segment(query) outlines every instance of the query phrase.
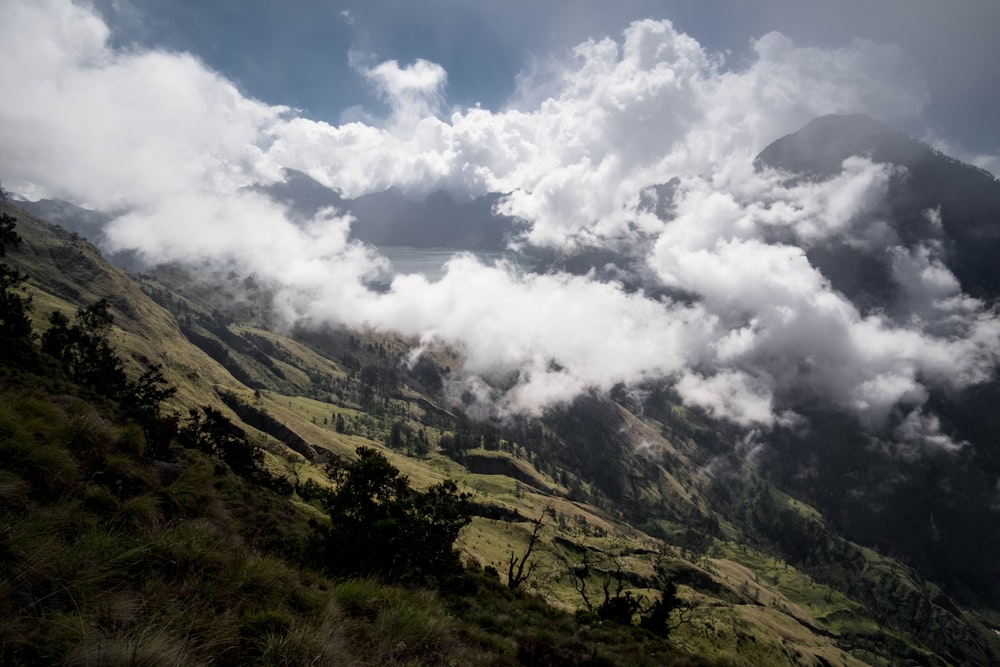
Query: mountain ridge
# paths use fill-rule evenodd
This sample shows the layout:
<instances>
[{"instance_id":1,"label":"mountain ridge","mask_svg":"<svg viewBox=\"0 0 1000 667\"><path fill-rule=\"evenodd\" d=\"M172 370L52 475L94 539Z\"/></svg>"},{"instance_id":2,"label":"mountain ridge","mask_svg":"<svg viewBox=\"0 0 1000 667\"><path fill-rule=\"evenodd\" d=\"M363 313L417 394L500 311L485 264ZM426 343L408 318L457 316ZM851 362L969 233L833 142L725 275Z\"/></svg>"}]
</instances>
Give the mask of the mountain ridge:
<instances>
[{"instance_id":1,"label":"mountain ridge","mask_svg":"<svg viewBox=\"0 0 1000 667\"><path fill-rule=\"evenodd\" d=\"M143 359L162 363L179 392L169 407L179 412L205 404L222 412L260 444L268 469L297 488L309 481L328 486L322 463L353 458L357 445L375 448L422 490L450 476L475 497L477 510L458 543L468 560L504 573L507 561L529 548L535 517L547 517L537 556L543 564L527 584L558 607L583 608L578 580L598 591L616 575L631 595L650 595L656 555L667 557L684 599L701 603L691 622L677 627L676 639L697 653L736 664L990 664L1000 657L1000 613L991 587L969 588L977 577L992 577L990 543L974 560L959 553L991 534L980 486L997 464L994 448L982 446L995 427L976 420L992 399L995 382L945 413L966 429L979 425L968 437L982 452L958 460L926 459L906 469L915 485L867 497L889 465L850 424L817 410L809 435L776 429L757 469L743 456L740 430L683 404L668 383L654 381L606 396L593 392L535 418L471 421L441 394L442 383L462 362L446 349L431 349L415 364L404 363L414 342L368 331L335 330L276 332L268 328L266 287L235 273L198 278L175 266L135 276L109 266L92 245L2 203L2 209L16 216L25 243L7 258L30 274L36 327L43 331L52 308L68 313L103 297L109 300L117 319L113 338L137 368ZM927 521L922 504L904 505L924 491L924 479L957 485L974 480L969 496L938 495L931 499L948 522ZM936 531L959 547L939 553L940 560L909 565L894 557L926 548ZM295 507L315 519L317 507L293 491ZM887 542L872 541L872 526L889 529ZM975 564L957 580L946 569ZM960 514L967 506L981 508L964 523ZM851 528L867 514L874 516L871 525ZM919 539L906 543L902 533L916 529ZM825 475L803 474L819 464Z\"/></svg>"},{"instance_id":2,"label":"mountain ridge","mask_svg":"<svg viewBox=\"0 0 1000 667\"><path fill-rule=\"evenodd\" d=\"M912 248L927 240L943 235L945 262L955 274L965 292L977 298L995 298L1000 292L1000 272L994 260L1000 250L1000 181L987 171L952 158L866 115L825 115L812 121L800 130L774 141L759 153L754 162L757 169L768 167L806 178L829 178L840 172L844 160L853 156L867 157L873 161L903 167L903 172L892 174L884 207L876 210L874 217L888 222L905 246ZM845 288L845 292L857 298L857 290L845 287L846 279L832 270L837 261L855 265L864 263L864 257L843 246L829 261L814 254L810 258L835 277L835 284ZM936 211L937 224L929 213Z\"/></svg>"}]
</instances>

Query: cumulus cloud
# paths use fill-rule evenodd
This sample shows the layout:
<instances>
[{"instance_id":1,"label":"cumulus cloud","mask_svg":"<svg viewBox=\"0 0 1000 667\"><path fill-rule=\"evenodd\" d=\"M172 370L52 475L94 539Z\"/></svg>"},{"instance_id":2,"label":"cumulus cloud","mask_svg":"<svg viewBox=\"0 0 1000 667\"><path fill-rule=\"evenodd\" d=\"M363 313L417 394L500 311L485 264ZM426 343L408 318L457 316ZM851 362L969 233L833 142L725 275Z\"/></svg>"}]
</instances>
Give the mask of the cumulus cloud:
<instances>
[{"instance_id":1,"label":"cumulus cloud","mask_svg":"<svg viewBox=\"0 0 1000 667\"><path fill-rule=\"evenodd\" d=\"M279 168L265 157L268 130L289 111L284 107L268 105L242 96L235 85L208 69L191 55L158 51L120 52L108 48L109 30L92 9L69 2L44 1L36 2L3 2L4 21L0 31L5 47L18 56L5 58L0 65L0 136L4 146L5 180L14 191L33 191L108 208L158 200L196 189L232 192L251 183L281 178Z\"/></svg>"},{"instance_id":2,"label":"cumulus cloud","mask_svg":"<svg viewBox=\"0 0 1000 667\"><path fill-rule=\"evenodd\" d=\"M108 28L92 10L65 0L5 1L0 36L11 56L0 63L0 139L5 147L4 183L11 190L41 192L124 212L107 229L115 247L136 249L148 259L241 266L274 287L277 309L288 322L358 326L406 335L426 346L447 345L461 352L463 367L449 389L482 410L537 412L587 391L666 377L687 403L749 427L791 422L803 401L825 401L852 413L873 429L883 428L895 409L907 415L894 437L950 450L933 416L922 410L932 386L960 387L989 378L998 360L999 320L985 305L962 294L932 238L919 246L903 246L878 212L896 167L853 156L827 181L803 181L752 166L753 156L770 141L827 112L866 111L890 121L917 114L928 99L923 82L898 49L862 41L835 50L799 46L776 32L757 39L747 62L730 63L666 21L636 21L620 35L587 41L522 80L522 88L506 109L445 109L446 71L425 59L403 64L353 54L355 71L370 81L389 111L376 122L367 111L352 114L356 120L333 126L242 95L234 85L188 54L110 48ZM285 167L299 169L350 197L394 187L421 193L443 188L459 194L505 193L499 211L526 221L525 242L562 249L585 245L627 248L633 262L652 278L645 292L587 275L526 275L511 264L488 264L468 254L452 258L439 280L404 274L378 293L365 286L386 267L375 251L349 240L350 213L328 209L304 221L247 186L274 182ZM888 256L892 277L905 295L901 312L861 311L810 259L809 250L833 241ZM670 180L673 194L656 211L640 204L644 192Z\"/></svg>"},{"instance_id":3,"label":"cumulus cloud","mask_svg":"<svg viewBox=\"0 0 1000 667\"><path fill-rule=\"evenodd\" d=\"M389 106L391 110L390 120L395 132L412 132L423 119L434 116L440 111L447 75L444 69L439 65L423 59L418 59L410 65L402 66L395 60L388 60L369 67L360 62L372 58L356 52L351 52L351 59L356 69L374 85L380 96Z\"/></svg>"}]
</instances>

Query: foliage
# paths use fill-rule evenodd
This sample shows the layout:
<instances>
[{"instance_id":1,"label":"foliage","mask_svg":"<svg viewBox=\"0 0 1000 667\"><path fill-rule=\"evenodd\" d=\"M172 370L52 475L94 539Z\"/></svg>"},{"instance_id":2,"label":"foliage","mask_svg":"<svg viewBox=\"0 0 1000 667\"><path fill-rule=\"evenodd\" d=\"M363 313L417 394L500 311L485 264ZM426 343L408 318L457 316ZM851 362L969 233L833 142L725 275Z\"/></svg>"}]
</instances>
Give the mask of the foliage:
<instances>
[{"instance_id":1,"label":"foliage","mask_svg":"<svg viewBox=\"0 0 1000 667\"><path fill-rule=\"evenodd\" d=\"M219 396L222 400L244 423L272 436L307 459L312 460L316 458L316 453L313 447L300 436L265 411L247 403L234 393L227 391L218 391Z\"/></svg>"},{"instance_id":2,"label":"foliage","mask_svg":"<svg viewBox=\"0 0 1000 667\"><path fill-rule=\"evenodd\" d=\"M16 218L4 212L0 217L0 257L5 257L7 245L17 247L23 242L16 230Z\"/></svg>"},{"instance_id":3,"label":"foliage","mask_svg":"<svg viewBox=\"0 0 1000 667\"><path fill-rule=\"evenodd\" d=\"M436 362L404 372L400 363L406 343L350 332L311 333L309 339L265 334L246 314L258 306L230 309L223 294L208 309L189 291L155 290L190 335L187 341L170 326L144 321L147 305L127 292L125 275L116 273L98 291L136 316L127 323L142 335L122 337L128 342L160 340L182 390L178 404L206 406L182 420L159 417L158 403L171 391L155 365L119 393L69 379L69 367L39 355L30 372L3 360L0 383L0 664L487 664L492 665L705 664L677 648L730 657L739 664L851 664L850 656L875 664L996 664L992 631L980 622L989 612L963 610L964 598L921 579L915 570L842 539L820 514L763 487L742 493L739 481L755 475L726 462L738 434L679 408L676 396L651 390L638 412L636 392L612 391L614 404L598 394L537 417L488 422L469 420L438 391L448 370ZM432 513L393 466L384 479L385 495L359 483L358 507L341 506L341 531L316 511L348 484L330 488L313 463L295 459L296 498L288 482L267 472L273 462L242 429L244 423L323 459L367 440L397 449L399 466L415 480L437 479L443 470L476 491L483 508L461 542L471 557L494 563L505 574L457 566L447 523L440 531L445 575L407 572L410 545L422 552L420 517ZM622 561L592 560L586 592L593 604L582 625L525 588L568 603L573 591L542 564L611 552ZM44 252L16 258L32 274L35 304L58 304L68 294L95 294L93 284L81 288L68 273L60 291L42 285ZM548 526L517 552L502 521L536 515L550 501L559 509ZM651 576L649 542L630 523L678 548L669 550L672 567ZM479 447L513 465L484 472L473 467ZM226 362L227 376L190 344L200 334L205 349ZM948 515L937 506L929 518L949 544ZM66 317L62 333L101 324ZM244 402L240 382L259 389L256 401ZM156 448L146 423L154 416L161 427ZM26 219L21 230L33 250L40 247ZM515 482L532 465L537 486ZM695 617L691 600L711 599ZM79 247L62 264L75 271ZM441 584L434 592L413 586L433 580ZM842 444L830 428L829 452ZM426 462L401 457L401 453L426 455ZM349 465L331 475L339 483ZM621 530L621 544L605 539ZM652 444L637 448L636 434Z\"/></svg>"},{"instance_id":4,"label":"foliage","mask_svg":"<svg viewBox=\"0 0 1000 667\"><path fill-rule=\"evenodd\" d=\"M18 293L18 289L27 281L27 276L19 270L10 267L5 263L0 263L0 340L0 344L8 354L12 348L23 345L26 341L30 341L32 334L32 328L29 316L31 298ZM17 247L21 245L22 239L16 231L16 220L5 212L0 218L0 257L5 257L8 246Z\"/></svg>"},{"instance_id":5,"label":"foliage","mask_svg":"<svg viewBox=\"0 0 1000 667\"><path fill-rule=\"evenodd\" d=\"M294 485L284 477L271 473L264 465L264 454L260 448L249 440L245 432L233 423L220 411L210 406L203 406L201 413L194 409L189 410L188 421L178 431L178 441L184 446L212 455L225 464L236 474L286 496L293 492Z\"/></svg>"},{"instance_id":6,"label":"foliage","mask_svg":"<svg viewBox=\"0 0 1000 667\"><path fill-rule=\"evenodd\" d=\"M175 430L175 421L161 417L160 405L176 393L176 389L167 383L160 365L147 362L145 371L134 382L128 379L122 361L108 338L114 322L107 299L102 299L87 307L79 309L72 323L62 312L55 311L50 314L50 328L42 337L42 351L57 359L73 381L102 395L117 401L128 416L141 426L153 454L165 458L169 457L168 446Z\"/></svg>"},{"instance_id":7,"label":"foliage","mask_svg":"<svg viewBox=\"0 0 1000 667\"><path fill-rule=\"evenodd\" d=\"M106 396L116 398L124 395L128 383L122 362L108 339L113 322L109 301L102 299L78 311L72 323L62 312L54 311L49 318L50 328L42 337L42 351L52 356L61 362L69 375L75 382Z\"/></svg>"},{"instance_id":8,"label":"foliage","mask_svg":"<svg viewBox=\"0 0 1000 667\"><path fill-rule=\"evenodd\" d=\"M185 446L213 455L225 463L236 473L242 476L250 477L263 466L263 453L249 442L244 432L218 410L210 406L204 406L201 413L194 409L190 409L188 421L180 430L178 434L179 441Z\"/></svg>"},{"instance_id":9,"label":"foliage","mask_svg":"<svg viewBox=\"0 0 1000 667\"><path fill-rule=\"evenodd\" d=\"M656 564L654 580L659 597L641 611L639 623L641 627L660 637L668 637L671 633L682 625L691 621L691 616L698 608L699 604L698 600L685 600L678 595L678 587L673 574L665 560L661 558Z\"/></svg>"},{"instance_id":10,"label":"foliage","mask_svg":"<svg viewBox=\"0 0 1000 667\"><path fill-rule=\"evenodd\" d=\"M329 519L328 525L318 527L315 552L323 569L341 575L378 575L394 581L422 582L446 577L459 571L461 566L453 545L461 529L470 522L468 494L459 492L456 484L449 479L422 492L413 490L405 477L382 455L372 448L360 447L356 451L358 460L330 472L337 487L321 500Z\"/></svg>"}]
</instances>

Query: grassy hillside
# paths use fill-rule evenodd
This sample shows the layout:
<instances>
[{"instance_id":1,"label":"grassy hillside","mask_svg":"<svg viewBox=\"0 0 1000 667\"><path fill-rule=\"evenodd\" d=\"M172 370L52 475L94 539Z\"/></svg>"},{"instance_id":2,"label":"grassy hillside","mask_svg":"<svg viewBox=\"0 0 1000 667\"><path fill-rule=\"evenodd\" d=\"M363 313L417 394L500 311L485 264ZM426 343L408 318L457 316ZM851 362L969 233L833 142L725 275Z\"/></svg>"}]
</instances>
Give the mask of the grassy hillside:
<instances>
[{"instance_id":1,"label":"grassy hillside","mask_svg":"<svg viewBox=\"0 0 1000 667\"><path fill-rule=\"evenodd\" d=\"M109 300L116 323L110 337L133 378L152 361L177 391L162 407L183 426L189 409L211 407L244 430L273 479L284 479L290 494L268 490L203 453L173 441L174 462L159 460L143 451L141 431L110 401L73 385L44 354L30 371L6 367L2 395L2 446L4 652L9 664L46 662L186 664L257 661L270 664L508 664L670 664L701 660L723 664L990 664L1000 660L1000 641L988 624L997 610L967 610L907 566L841 538L818 511L767 483L735 455L734 433L680 407L665 387L649 386L640 405L629 395L589 396L540 418L488 423L470 421L440 395L442 379L461 362L440 349L411 368L401 362L407 342L356 331L273 332L265 287L239 275L195 276L175 266L135 277L107 264L87 242L5 205L25 242L4 259L28 273L35 329L43 332L54 309L69 315L101 298ZM333 488L326 467L352 460L359 445L374 448L421 490L451 478L471 499L473 517L456 542L469 568L454 585L430 590L394 587L368 580L340 580L308 563L309 534L325 517L313 488ZM676 587L679 604L669 617L669 641L626 622L618 623L596 612L604 601L656 600L665 580ZM527 575L515 592L508 585L508 568L529 553Z\"/></svg>"}]
</instances>

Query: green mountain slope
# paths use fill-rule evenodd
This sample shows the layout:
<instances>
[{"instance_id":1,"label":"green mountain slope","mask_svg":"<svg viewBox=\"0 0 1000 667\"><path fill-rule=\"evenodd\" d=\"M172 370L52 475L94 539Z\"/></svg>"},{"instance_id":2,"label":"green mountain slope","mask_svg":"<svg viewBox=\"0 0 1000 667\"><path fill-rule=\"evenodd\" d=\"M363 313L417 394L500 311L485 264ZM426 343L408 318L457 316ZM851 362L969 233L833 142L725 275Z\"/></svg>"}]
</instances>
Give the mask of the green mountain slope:
<instances>
[{"instance_id":1,"label":"green mountain slope","mask_svg":"<svg viewBox=\"0 0 1000 667\"><path fill-rule=\"evenodd\" d=\"M111 266L86 242L4 204L3 211L15 215L24 244L5 258L29 274L36 330L45 330L51 310L73 311L105 297L116 319L111 339L134 377L148 360L160 364L177 393L163 407L181 420L190 408L212 407L240 426L263 452L269 475L287 480L290 497L257 488L196 452L182 451L180 478L170 481L157 471L164 466L138 452L124 453L130 427L110 421L101 444L102 471L115 461L137 480L136 493L93 499L73 445L63 434L81 410L107 421L100 399L85 395L79 409L39 382L27 393L22 375L5 374L3 440L32 438L55 461L34 481L17 471L4 479L6 547L4 558L5 603L16 611L27 577L32 606L54 590L57 612L11 613L4 637L27 633L33 617L69 653L41 655L44 660L94 664L115 661L93 647L95 636L117 651L162 646L161 663L224 662L212 642L246 659L277 663L375 664L665 664L695 655L732 664L991 664L1000 660L996 609L969 609L902 563L844 539L818 511L763 480L734 453L737 434L681 407L665 387L650 385L643 396L587 396L538 418L483 423L469 420L441 394L442 381L460 362L441 349L407 367L408 342L360 331L271 331L266 289L244 275L195 276L175 267L133 277ZM324 465L351 460L358 445L374 448L421 490L451 478L471 496L473 517L457 542L466 562L476 564L469 593L425 592L330 579L300 564L310 519L323 520L314 489L332 487ZM604 601L655 600L664 577L676 586L681 605L669 616L670 642L590 613ZM516 592L506 586L517 562L528 553L527 576ZM56 563L33 571L26 564L52 546ZM85 550L107 548L122 564ZM83 565L89 558L105 564L90 573ZM84 527L79 535L62 534L75 522Z\"/></svg>"}]
</instances>

